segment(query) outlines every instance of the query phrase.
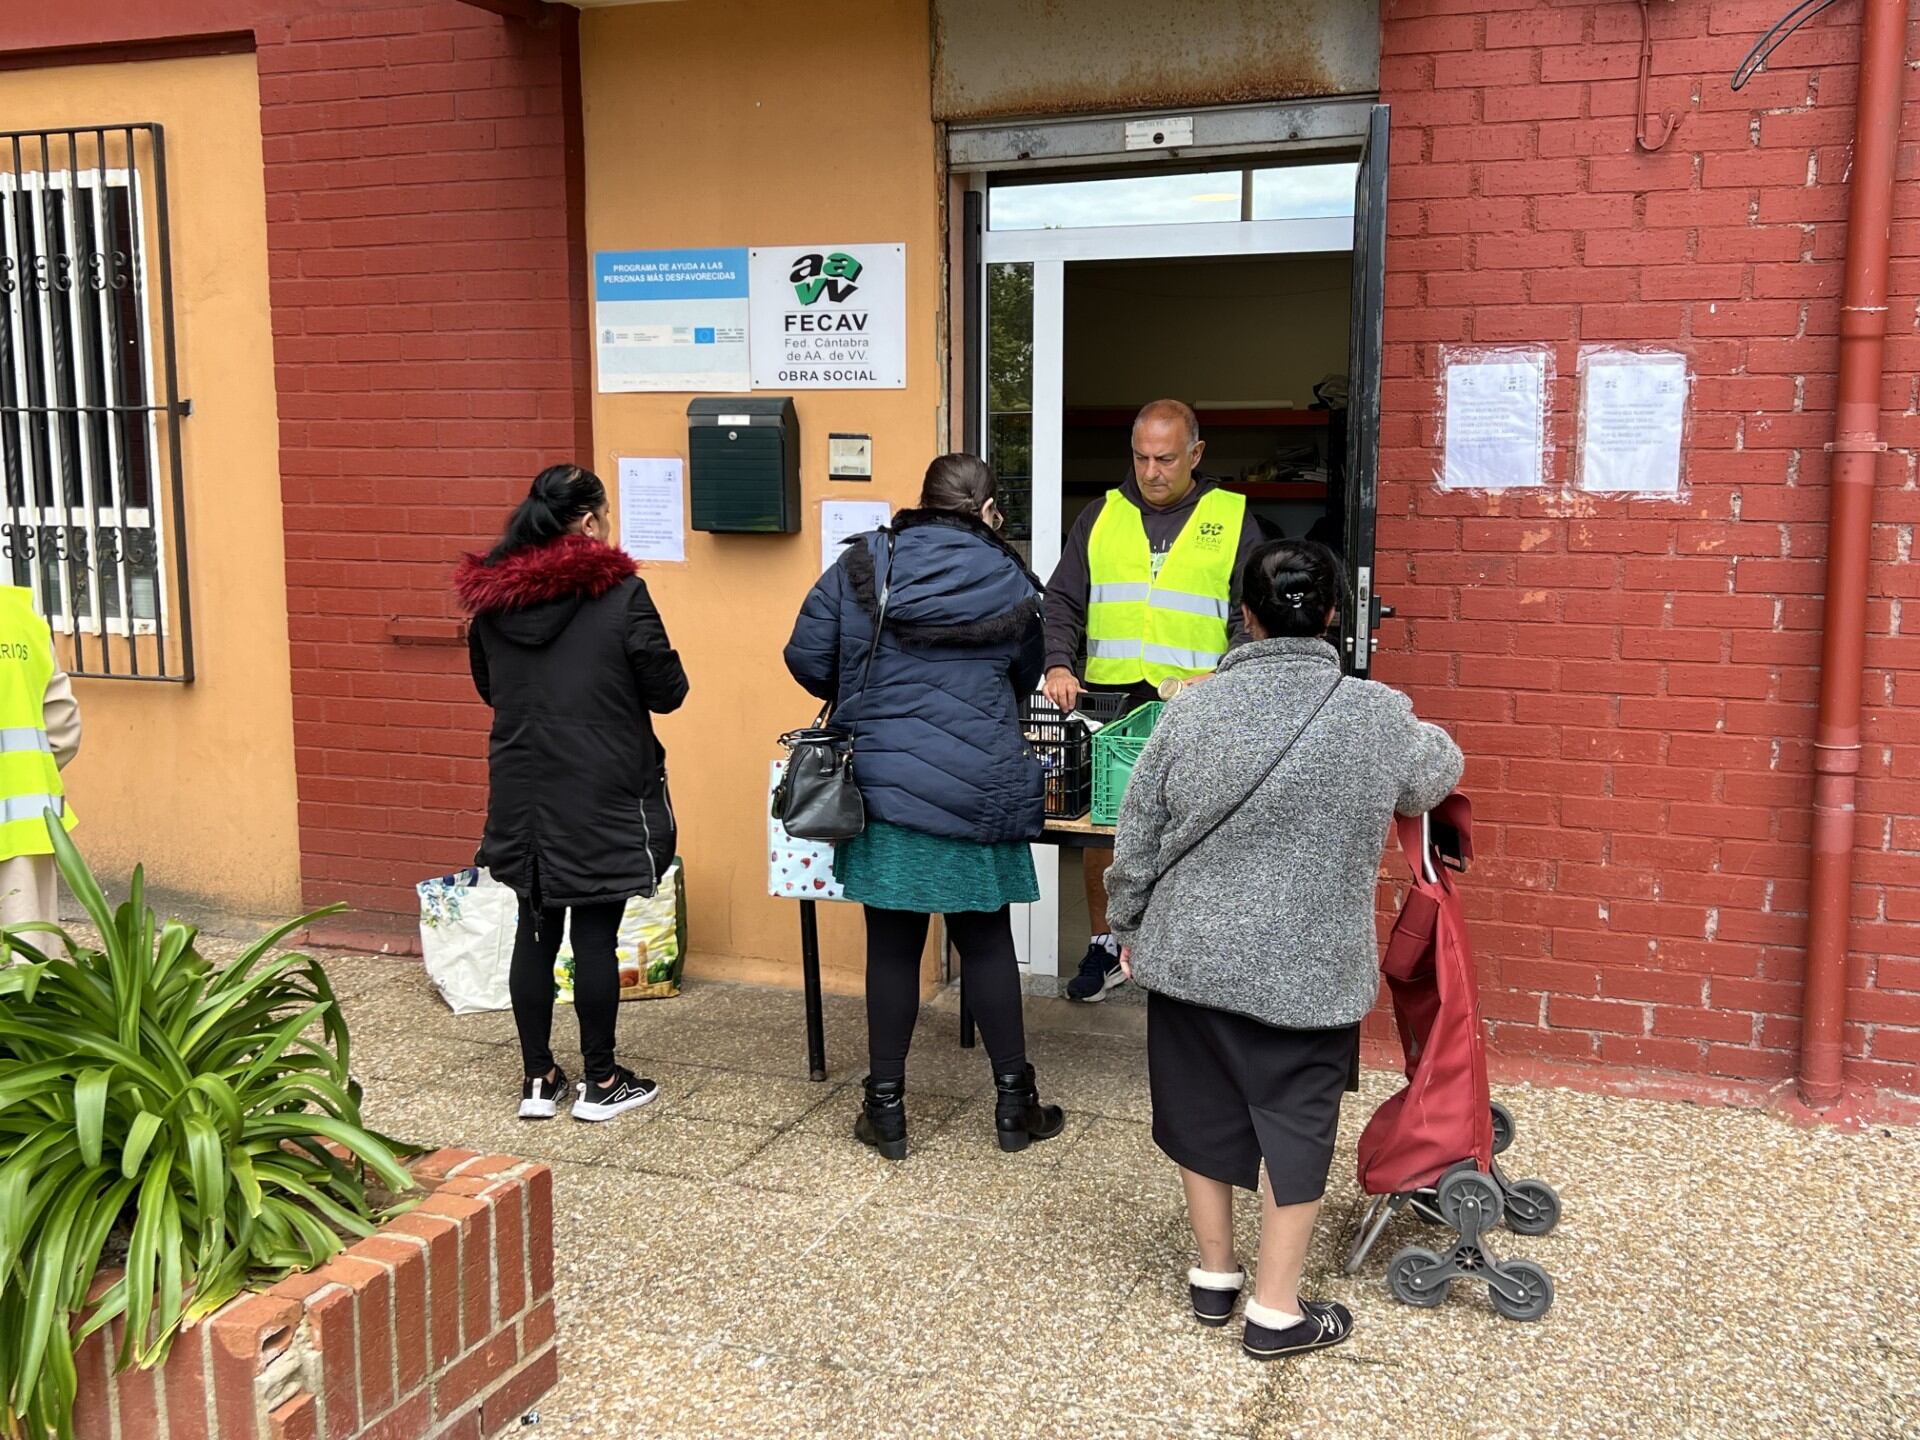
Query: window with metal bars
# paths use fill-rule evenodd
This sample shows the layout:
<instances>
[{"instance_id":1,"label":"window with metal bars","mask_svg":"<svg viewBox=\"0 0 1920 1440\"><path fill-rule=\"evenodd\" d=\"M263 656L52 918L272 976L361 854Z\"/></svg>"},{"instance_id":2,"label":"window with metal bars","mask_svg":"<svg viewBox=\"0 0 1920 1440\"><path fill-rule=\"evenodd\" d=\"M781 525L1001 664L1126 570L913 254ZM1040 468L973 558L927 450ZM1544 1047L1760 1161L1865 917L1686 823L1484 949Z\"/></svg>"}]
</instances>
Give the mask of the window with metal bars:
<instances>
[{"instance_id":1,"label":"window with metal bars","mask_svg":"<svg viewBox=\"0 0 1920 1440\"><path fill-rule=\"evenodd\" d=\"M0 581L29 588L54 631L67 669L78 676L186 682L194 675L186 569L179 420L189 408L177 397L164 148L161 126L148 123L49 131L0 132L0 465L4 466L4 506L0 508Z\"/></svg>"}]
</instances>

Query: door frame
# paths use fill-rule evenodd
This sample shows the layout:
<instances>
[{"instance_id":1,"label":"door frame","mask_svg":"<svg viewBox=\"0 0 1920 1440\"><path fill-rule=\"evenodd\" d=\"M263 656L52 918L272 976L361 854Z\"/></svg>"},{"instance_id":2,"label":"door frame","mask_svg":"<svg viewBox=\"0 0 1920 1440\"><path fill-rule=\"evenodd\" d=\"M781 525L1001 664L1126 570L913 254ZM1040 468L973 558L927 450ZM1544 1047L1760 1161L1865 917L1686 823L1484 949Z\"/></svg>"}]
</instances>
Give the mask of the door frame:
<instances>
[{"instance_id":1,"label":"door frame","mask_svg":"<svg viewBox=\"0 0 1920 1440\"><path fill-rule=\"evenodd\" d=\"M1386 147L1367 145L1385 125L1372 96L1304 105L1230 107L1194 112L1197 138L1211 127L1215 144L1183 152L1127 150L1118 142L1129 116L1087 117L1012 125L956 127L948 131L949 172L965 187L954 211L956 252L963 258L961 333L950 337L953 360L960 368L963 445L988 455L986 274L990 265L1021 262L1033 266L1032 569L1044 579L1059 560L1063 489L1065 267L1086 261L1360 253L1353 218L1223 221L1000 232L986 228L988 192L995 182L1071 164L1075 179L1134 173L1205 155L1232 156L1242 163L1349 155L1362 160L1361 184L1366 185L1369 162L1384 170ZM1059 976L1060 865L1056 846L1035 846L1040 900L1013 912L1014 940L1025 975L1048 982ZM1356 319L1359 315L1366 277L1356 276ZM1377 305L1377 294L1366 294L1368 310Z\"/></svg>"},{"instance_id":2,"label":"door frame","mask_svg":"<svg viewBox=\"0 0 1920 1440\"><path fill-rule=\"evenodd\" d=\"M1183 259L1227 256L1253 258L1302 253L1340 253L1352 248L1352 222L1341 219L1330 221L1215 222L1074 230L987 232L981 241L981 292L987 266L1014 263L1032 266L1032 569L1044 579L1060 559L1063 506L1065 270L1071 264L1110 259ZM1059 949L1060 871L1054 846L1034 847L1041 899L1014 912L1014 937L1022 969L1033 978L1061 975ZM985 395L986 345L983 331L970 348L970 376L978 394ZM975 426L966 443L986 455L989 418L984 405L970 410Z\"/></svg>"}]
</instances>

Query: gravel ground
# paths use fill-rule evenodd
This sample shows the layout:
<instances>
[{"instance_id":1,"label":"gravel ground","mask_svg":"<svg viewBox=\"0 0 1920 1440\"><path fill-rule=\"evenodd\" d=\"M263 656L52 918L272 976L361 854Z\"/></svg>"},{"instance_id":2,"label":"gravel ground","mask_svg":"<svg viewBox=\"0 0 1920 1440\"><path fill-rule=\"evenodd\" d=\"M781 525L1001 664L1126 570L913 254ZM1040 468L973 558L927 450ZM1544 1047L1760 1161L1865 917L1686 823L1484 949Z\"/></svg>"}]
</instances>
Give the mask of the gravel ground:
<instances>
[{"instance_id":1,"label":"gravel ground","mask_svg":"<svg viewBox=\"0 0 1920 1440\"><path fill-rule=\"evenodd\" d=\"M993 1145L991 1085L983 1052L959 1049L950 992L928 1007L909 1067L910 1158L893 1166L851 1140L865 1027L858 999L827 997L830 1080L807 1083L797 994L694 981L678 999L622 1007L621 1058L663 1086L654 1105L605 1125L515 1120L517 1057L508 1015L449 1015L414 962L342 958L328 961L348 1017L371 1123L405 1139L533 1156L554 1166L561 1382L540 1404L538 1433L554 1440L837 1437L1353 1437L1920 1437L1920 1245L1908 1209L1920 1168L1920 1129L1804 1129L1767 1113L1607 1097L1555 1088L1495 1087L1518 1121L1507 1173L1550 1180L1565 1201L1560 1228L1538 1239L1495 1233L1496 1254L1535 1260L1553 1274L1557 1299L1543 1321L1511 1323L1464 1283L1434 1310L1397 1304L1383 1283L1387 1255L1438 1235L1409 1216L1396 1221L1358 1277L1340 1271L1363 1202L1352 1177L1358 1130L1399 1077L1371 1071L1345 1110L1328 1202L1308 1264L1306 1292L1344 1301L1357 1317L1353 1340L1332 1352L1262 1366L1239 1353L1237 1325L1206 1332L1190 1321L1183 1285L1192 1252L1174 1172L1149 1139L1142 1008L1028 999L1030 1046L1045 1097L1067 1107L1066 1134L1013 1156ZM1254 1199L1241 1197L1242 1258L1258 1240ZM564 1008L557 1029L563 1061L574 1041Z\"/></svg>"},{"instance_id":2,"label":"gravel ground","mask_svg":"<svg viewBox=\"0 0 1920 1440\"><path fill-rule=\"evenodd\" d=\"M1802 1129L1770 1115L1522 1087L1495 1091L1518 1119L1508 1173L1548 1179L1565 1198L1562 1225L1546 1237L1494 1236L1497 1254L1535 1259L1555 1277L1556 1304L1539 1323L1507 1322L1465 1284L1434 1310L1396 1304L1383 1283L1386 1256L1435 1232L1399 1219L1357 1278L1339 1273L1362 1200L1352 1179L1356 1134L1397 1077L1372 1071L1348 1109L1306 1288L1351 1306L1357 1331L1341 1350L1264 1366L1240 1355L1236 1327L1206 1332L1190 1322L1183 1289L1191 1248L1173 1170L1149 1140L1141 1010L1029 999L1030 1047L1046 1097L1067 1106L1066 1134L1013 1156L993 1145L991 1086L983 1053L957 1047L950 995L929 1007L910 1066L911 1156L892 1166L851 1140L863 1031L859 1001L828 997L829 1082L806 1082L800 1006L795 993L693 982L681 998L622 1007L621 1055L664 1087L656 1104L607 1125L519 1123L513 1116L517 1067L509 1016L450 1016L413 965L391 960L333 961L374 1123L409 1139L530 1155L554 1165L563 1379L541 1405L539 1433L559 1437L825 1437L1474 1436L1920 1436L1920 1253L1906 1209L1920 1168L1920 1131ZM1258 1213L1248 1196L1238 1212L1246 1257L1254 1252Z\"/></svg>"}]
</instances>

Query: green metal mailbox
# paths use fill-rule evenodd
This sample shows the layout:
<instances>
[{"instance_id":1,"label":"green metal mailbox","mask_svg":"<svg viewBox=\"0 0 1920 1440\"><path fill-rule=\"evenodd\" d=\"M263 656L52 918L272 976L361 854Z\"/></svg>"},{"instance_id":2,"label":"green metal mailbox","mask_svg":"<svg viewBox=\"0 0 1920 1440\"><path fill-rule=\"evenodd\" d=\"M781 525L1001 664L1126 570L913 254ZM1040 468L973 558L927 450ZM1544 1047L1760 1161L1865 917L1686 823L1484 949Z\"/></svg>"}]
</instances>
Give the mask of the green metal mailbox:
<instances>
[{"instance_id":1,"label":"green metal mailbox","mask_svg":"<svg viewBox=\"0 0 1920 1440\"><path fill-rule=\"evenodd\" d=\"M689 405L689 478L693 530L706 532L791 534L800 531L799 438L795 408L791 397L694 398Z\"/></svg>"}]
</instances>

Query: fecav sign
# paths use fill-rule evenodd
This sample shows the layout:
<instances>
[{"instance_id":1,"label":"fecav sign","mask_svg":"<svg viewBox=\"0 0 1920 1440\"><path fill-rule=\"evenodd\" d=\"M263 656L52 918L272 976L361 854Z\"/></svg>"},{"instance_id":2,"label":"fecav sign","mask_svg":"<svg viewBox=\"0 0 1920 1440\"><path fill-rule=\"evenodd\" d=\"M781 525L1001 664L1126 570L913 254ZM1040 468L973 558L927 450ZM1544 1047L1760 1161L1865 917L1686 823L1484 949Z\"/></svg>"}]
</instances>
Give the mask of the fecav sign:
<instances>
[{"instance_id":1,"label":"fecav sign","mask_svg":"<svg viewBox=\"0 0 1920 1440\"><path fill-rule=\"evenodd\" d=\"M756 248L750 250L750 350L753 387L768 390L905 388L905 246L903 244L844 244Z\"/></svg>"}]
</instances>

